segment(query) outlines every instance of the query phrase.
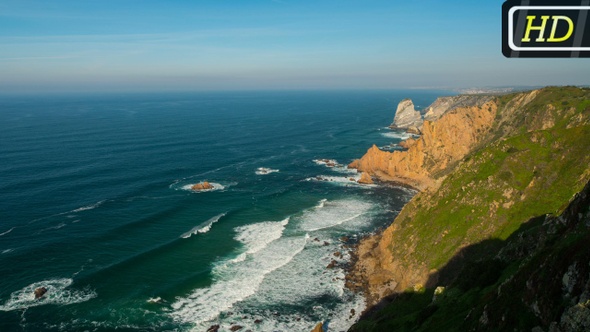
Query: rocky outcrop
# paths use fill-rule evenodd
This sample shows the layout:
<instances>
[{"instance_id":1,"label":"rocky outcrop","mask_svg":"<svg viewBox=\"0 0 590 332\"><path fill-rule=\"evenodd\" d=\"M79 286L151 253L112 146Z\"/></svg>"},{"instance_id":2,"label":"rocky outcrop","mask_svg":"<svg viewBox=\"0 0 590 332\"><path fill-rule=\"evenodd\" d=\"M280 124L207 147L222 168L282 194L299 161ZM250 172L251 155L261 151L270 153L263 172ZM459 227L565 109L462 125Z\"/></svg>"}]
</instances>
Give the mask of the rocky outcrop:
<instances>
[{"instance_id":1,"label":"rocky outcrop","mask_svg":"<svg viewBox=\"0 0 590 332\"><path fill-rule=\"evenodd\" d=\"M215 188L209 182L205 181L204 182L196 184L191 187L191 190L198 191L205 190L209 190Z\"/></svg>"},{"instance_id":2,"label":"rocky outcrop","mask_svg":"<svg viewBox=\"0 0 590 332\"><path fill-rule=\"evenodd\" d=\"M407 142L408 151L381 151L375 144L360 160L352 162L349 166L382 180L403 183L422 190L434 184L435 180L449 167L460 160L478 144L486 135L492 126L498 107L497 101L491 101L480 106L457 108L447 113L435 122L425 121L422 128L422 135L416 141Z\"/></svg>"},{"instance_id":3,"label":"rocky outcrop","mask_svg":"<svg viewBox=\"0 0 590 332\"><path fill-rule=\"evenodd\" d=\"M395 312L396 302L402 308L416 306L416 311L408 314L409 320L399 317L398 322L414 322L417 330L441 330L447 315L457 317L457 330L500 330L577 331L586 330L590 324L590 251L587 244L590 239L590 183L590 167L590 89L563 87L538 90L493 98L480 106L468 106L447 110L437 121L425 121L423 136L408 145L408 151L389 153L371 150L352 165L379 178L418 184L421 191L405 206L392 224L383 232L362 240L357 251L358 260L348 278L350 284L363 284L370 304L388 305L387 313ZM375 315L375 320L353 331L382 331L384 326L395 329L384 316ZM432 302L434 291L442 286L446 290Z\"/></svg>"},{"instance_id":4,"label":"rocky outcrop","mask_svg":"<svg viewBox=\"0 0 590 332\"><path fill-rule=\"evenodd\" d=\"M423 122L422 117L419 111L415 110L413 102L409 99L404 99L398 104L394 120L390 127L395 128L407 129L411 127L417 128L421 127Z\"/></svg>"},{"instance_id":5,"label":"rocky outcrop","mask_svg":"<svg viewBox=\"0 0 590 332\"><path fill-rule=\"evenodd\" d=\"M46 287L39 287L34 290L34 293L35 299L38 299L44 296L47 292L48 291Z\"/></svg>"},{"instance_id":6,"label":"rocky outcrop","mask_svg":"<svg viewBox=\"0 0 590 332\"><path fill-rule=\"evenodd\" d=\"M430 106L425 109L426 112L424 116L424 120L429 121L435 121L437 120L448 111L458 108L473 107L481 107L486 103L494 99L494 96L478 95L458 95L460 96L441 97L437 98Z\"/></svg>"},{"instance_id":7,"label":"rocky outcrop","mask_svg":"<svg viewBox=\"0 0 590 332\"><path fill-rule=\"evenodd\" d=\"M357 182L361 184L372 184L374 183L371 177L368 173L365 172L361 174L361 177Z\"/></svg>"},{"instance_id":8,"label":"rocky outcrop","mask_svg":"<svg viewBox=\"0 0 590 332\"><path fill-rule=\"evenodd\" d=\"M318 323L316 326L311 332L323 332L323 323Z\"/></svg>"}]
</instances>

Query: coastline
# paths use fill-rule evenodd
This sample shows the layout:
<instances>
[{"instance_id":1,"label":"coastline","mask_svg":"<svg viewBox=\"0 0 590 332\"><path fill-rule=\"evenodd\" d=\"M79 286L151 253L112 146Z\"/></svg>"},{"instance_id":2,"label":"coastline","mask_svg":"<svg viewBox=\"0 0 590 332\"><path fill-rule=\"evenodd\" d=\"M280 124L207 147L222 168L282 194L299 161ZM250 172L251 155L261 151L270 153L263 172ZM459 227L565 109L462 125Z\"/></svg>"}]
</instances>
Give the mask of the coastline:
<instances>
[{"instance_id":1,"label":"coastline","mask_svg":"<svg viewBox=\"0 0 590 332\"><path fill-rule=\"evenodd\" d=\"M508 281L525 290L532 276L513 260L524 261L535 255L548 260L534 245L542 245L545 238L555 233L549 220L561 220L563 211L579 194L589 181L588 156L582 152L588 143L588 123L587 90L572 87L560 88L549 87L485 100L464 98L460 107L446 109L435 121L425 121L421 137L409 143L406 151L383 152L373 145L361 159L353 161L349 166L368 173L378 182L399 184L400 177L404 184L418 190L386 228L362 238L351 249L351 263L346 275L346 288L364 295L366 308L350 331L380 331L384 328L413 322L418 325L447 326L446 312L458 312L458 325L479 326L503 326L504 318L487 319L491 311L496 315L509 315L514 319L521 319L520 310L541 319L536 324L560 321L558 317L546 316L536 308L539 304L533 301L511 311L503 304L488 310L489 298L486 287L497 287L497 296L504 301L512 298L499 291ZM569 265L560 266L555 288L561 290L561 275L569 276L578 267L568 258ZM539 231L539 241L534 241L522 252L513 250L522 246L523 233ZM537 223L549 229L531 229L525 225ZM546 281L534 279L543 287L554 287ZM477 309L473 305L474 298L462 294L477 294ZM391 318L392 310L405 312ZM542 306L553 308L554 301L549 301ZM511 279L522 272L522 279ZM562 296L568 297L571 291L567 291ZM579 213L576 218L581 219L584 213Z\"/></svg>"}]
</instances>

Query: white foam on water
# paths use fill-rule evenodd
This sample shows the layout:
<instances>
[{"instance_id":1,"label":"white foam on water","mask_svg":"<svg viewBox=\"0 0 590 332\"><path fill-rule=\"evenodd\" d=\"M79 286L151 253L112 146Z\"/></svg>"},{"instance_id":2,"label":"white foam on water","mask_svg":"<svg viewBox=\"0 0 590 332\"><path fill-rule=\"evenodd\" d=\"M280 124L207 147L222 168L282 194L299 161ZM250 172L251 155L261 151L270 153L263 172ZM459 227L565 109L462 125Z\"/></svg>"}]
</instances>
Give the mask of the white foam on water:
<instances>
[{"instance_id":1,"label":"white foam on water","mask_svg":"<svg viewBox=\"0 0 590 332\"><path fill-rule=\"evenodd\" d=\"M349 187L354 187L362 189L369 189L374 188L379 186L376 184L366 184L357 182L362 178L360 174L356 173L356 174L345 176L340 176L320 175L313 177L307 178L303 181L311 182L315 182L326 183L338 186Z\"/></svg>"},{"instance_id":2,"label":"white foam on water","mask_svg":"<svg viewBox=\"0 0 590 332\"><path fill-rule=\"evenodd\" d=\"M181 187L180 188L180 189L188 191L195 193L199 193L215 191L223 190L227 187L223 185L222 184L210 182L210 184L214 187L211 189L197 190L193 190L191 187L199 183L194 183L185 185Z\"/></svg>"},{"instance_id":3,"label":"white foam on water","mask_svg":"<svg viewBox=\"0 0 590 332\"><path fill-rule=\"evenodd\" d=\"M237 232L235 239L243 244L245 250L239 256L235 258L223 263L224 266L238 262L244 261L248 255L254 254L268 246L272 242L280 238L283 234L285 228L289 222L290 216L280 222L264 222L238 227L234 230Z\"/></svg>"},{"instance_id":4,"label":"white foam on water","mask_svg":"<svg viewBox=\"0 0 590 332\"><path fill-rule=\"evenodd\" d=\"M303 231L312 232L345 224L355 220L362 224L366 223L367 219L365 215L370 212L373 206L372 204L360 200L350 199L342 199L344 200L331 201L321 209L308 210L299 217L297 218L301 220L299 226ZM354 228L349 230L355 230Z\"/></svg>"},{"instance_id":5,"label":"white foam on water","mask_svg":"<svg viewBox=\"0 0 590 332\"><path fill-rule=\"evenodd\" d=\"M342 267L350 258L348 251L338 240L338 236L344 231L358 230L360 225L365 226L369 219L360 217L352 218L361 213L368 213L375 205L356 199L347 199L332 201L321 199L317 205L291 217L289 226L294 225L298 228L320 229L311 235L304 248L287 263L267 273L254 293L233 304L230 309L225 310L210 321L202 321L194 326L194 331L204 331L212 325L219 324L222 330L229 330L233 324L243 326L244 330L261 331L310 331L318 322L329 320L329 331L344 331L354 324L365 307L364 298L345 289L345 273ZM294 234L302 234L300 229L298 232L288 232L259 253L264 253L274 249L274 245L282 245ZM337 225L341 231L333 232L322 226ZM225 267L224 275L234 272L229 265ZM327 268L333 259L338 263L334 268ZM351 315L351 309L355 310L355 315ZM349 218L350 222L340 222Z\"/></svg>"},{"instance_id":6,"label":"white foam on water","mask_svg":"<svg viewBox=\"0 0 590 332\"><path fill-rule=\"evenodd\" d=\"M388 138L392 138L396 139L405 140L411 137L414 137L415 135L409 133L403 132L384 132L386 133L381 133L381 135Z\"/></svg>"},{"instance_id":7,"label":"white foam on water","mask_svg":"<svg viewBox=\"0 0 590 332\"><path fill-rule=\"evenodd\" d=\"M106 200L102 200L94 204L89 205L78 208L65 213L64 214L81 212L94 209L100 206L106 202Z\"/></svg>"},{"instance_id":8,"label":"white foam on water","mask_svg":"<svg viewBox=\"0 0 590 332\"><path fill-rule=\"evenodd\" d=\"M247 249L245 259L226 264L220 264L214 267L215 282L209 287L197 289L187 297L177 299L172 305L173 310L170 314L176 321L195 324L201 331L210 325L208 322L217 318L221 313L230 309L237 303L244 300L257 292L266 275L287 264L304 249L308 236L281 238L282 231L289 221L287 219L281 222L255 224L237 228L238 234L235 238L243 242ZM266 232L267 227L274 228L270 232ZM279 224L280 228L275 226L271 224Z\"/></svg>"},{"instance_id":9,"label":"white foam on water","mask_svg":"<svg viewBox=\"0 0 590 332\"><path fill-rule=\"evenodd\" d=\"M315 159L312 161L318 165L320 165L330 167L334 167L330 165L332 165L337 166L335 165L339 165L338 161L333 159ZM329 165L331 166L328 166Z\"/></svg>"},{"instance_id":10,"label":"white foam on water","mask_svg":"<svg viewBox=\"0 0 590 332\"><path fill-rule=\"evenodd\" d=\"M77 216L73 215L69 215L71 214L75 214L76 213L85 211L95 209L99 207L107 201L108 200L102 200L90 205L85 206L72 210L48 216L35 219L29 222L29 224L39 221L65 215L68 215L67 218L74 218Z\"/></svg>"},{"instance_id":11,"label":"white foam on water","mask_svg":"<svg viewBox=\"0 0 590 332\"><path fill-rule=\"evenodd\" d=\"M328 201L327 199L322 199L318 204L318 206L317 204L315 208L318 209L319 209L323 208Z\"/></svg>"},{"instance_id":12,"label":"white foam on water","mask_svg":"<svg viewBox=\"0 0 590 332\"><path fill-rule=\"evenodd\" d=\"M48 304L65 305L84 302L98 296L94 291L88 289L80 290L69 289L68 287L73 283L73 279L63 278L61 279L54 279L37 282L29 285L20 290L13 292L8 300L2 305L0 305L0 311L6 311L19 310ZM40 287L45 287L48 292L39 299L35 299L34 290Z\"/></svg>"},{"instance_id":13,"label":"white foam on water","mask_svg":"<svg viewBox=\"0 0 590 332\"><path fill-rule=\"evenodd\" d=\"M3 236L10 233L11 232L16 228L14 227L12 227L12 228L7 231L6 231L2 233L0 233L0 236Z\"/></svg>"},{"instance_id":14,"label":"white foam on water","mask_svg":"<svg viewBox=\"0 0 590 332\"><path fill-rule=\"evenodd\" d=\"M2 251L2 254L6 254L14 251L14 249L10 248L11 249L6 249Z\"/></svg>"},{"instance_id":15,"label":"white foam on water","mask_svg":"<svg viewBox=\"0 0 590 332\"><path fill-rule=\"evenodd\" d=\"M277 172L279 172L279 170L278 169L274 169L262 167L259 167L255 172L255 174L260 175L265 175Z\"/></svg>"},{"instance_id":16,"label":"white foam on water","mask_svg":"<svg viewBox=\"0 0 590 332\"><path fill-rule=\"evenodd\" d=\"M203 223L200 224L196 226L189 231L181 235L181 238L189 238L193 235L206 233L210 231L211 229L213 224L217 222L228 213L226 212L211 218Z\"/></svg>"}]
</instances>

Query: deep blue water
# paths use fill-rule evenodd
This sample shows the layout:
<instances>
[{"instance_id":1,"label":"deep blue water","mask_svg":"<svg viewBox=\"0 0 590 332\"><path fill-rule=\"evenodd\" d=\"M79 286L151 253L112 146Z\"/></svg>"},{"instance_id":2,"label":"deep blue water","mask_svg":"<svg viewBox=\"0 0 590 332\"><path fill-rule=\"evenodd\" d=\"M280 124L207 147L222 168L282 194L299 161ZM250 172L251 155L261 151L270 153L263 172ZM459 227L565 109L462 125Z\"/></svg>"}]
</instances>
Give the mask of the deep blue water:
<instances>
[{"instance_id":1,"label":"deep blue water","mask_svg":"<svg viewBox=\"0 0 590 332\"><path fill-rule=\"evenodd\" d=\"M328 168L317 159L334 159L344 165L361 156L373 144L383 145L400 140L385 127L392 121L397 103L407 96L424 108L444 91L413 91L331 92L241 92L140 95L1 97L0 111L0 331L169 330L201 330L218 323L226 331L233 323L254 331L308 331L319 321L329 321L330 331L345 330L357 317L350 317L350 309L363 310L362 298L345 290L343 268L325 269L333 259L344 265L349 255L339 239L343 236L356 238L389 224L413 192L387 185L363 186L350 181L359 175L343 167ZM216 186L215 190L197 193L188 189L190 185L207 180ZM34 301L33 290L42 286L50 290L42 299ZM263 175L255 174L260 166L278 171ZM343 252L343 258L334 257L335 251Z\"/></svg>"}]
</instances>

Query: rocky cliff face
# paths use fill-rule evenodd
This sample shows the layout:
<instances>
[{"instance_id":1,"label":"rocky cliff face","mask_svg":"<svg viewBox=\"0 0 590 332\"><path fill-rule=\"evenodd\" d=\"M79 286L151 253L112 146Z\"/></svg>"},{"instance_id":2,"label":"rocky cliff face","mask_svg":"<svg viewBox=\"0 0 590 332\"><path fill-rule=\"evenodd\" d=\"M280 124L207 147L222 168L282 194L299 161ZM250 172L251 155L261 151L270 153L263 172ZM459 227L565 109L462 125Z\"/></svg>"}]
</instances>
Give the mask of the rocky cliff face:
<instances>
[{"instance_id":1,"label":"rocky cliff face","mask_svg":"<svg viewBox=\"0 0 590 332\"><path fill-rule=\"evenodd\" d=\"M439 119L442 115L451 110L459 108L472 107L480 107L494 99L494 96L478 95L458 95L460 96L441 97L437 98L436 101L427 108L425 113L424 120L431 121L435 121Z\"/></svg>"},{"instance_id":2,"label":"rocky cliff face","mask_svg":"<svg viewBox=\"0 0 590 332\"><path fill-rule=\"evenodd\" d=\"M417 128L421 127L423 122L422 117L419 111L415 110L413 102L409 99L403 99L398 105L394 119L393 123L391 125L392 128L398 128L407 129L412 127Z\"/></svg>"},{"instance_id":3,"label":"rocky cliff face","mask_svg":"<svg viewBox=\"0 0 590 332\"><path fill-rule=\"evenodd\" d=\"M353 165L377 178L408 183L422 190L404 208L391 226L382 233L362 241L358 251L359 259L349 278L364 285L370 302L379 303L378 310L366 316L352 331L411 330L481 330L508 329L546 331L581 331L590 326L590 284L589 247L581 245L590 241L590 217L587 200L577 198L588 196L590 173L590 90L570 87L545 89L492 98L479 106L458 107L447 111L436 121L425 121L422 137L410 144L408 151L388 153L372 148Z\"/></svg>"},{"instance_id":4,"label":"rocky cliff face","mask_svg":"<svg viewBox=\"0 0 590 332\"><path fill-rule=\"evenodd\" d=\"M349 166L370 174L383 180L403 183L419 189L424 189L432 185L442 172L462 158L478 144L489 132L496 114L498 105L496 101L492 100L480 106L460 107L447 112L437 122L425 121L422 127L422 136L415 141L412 141L407 151L400 151L388 152L379 150L375 145L359 160L353 162Z\"/></svg>"}]
</instances>

